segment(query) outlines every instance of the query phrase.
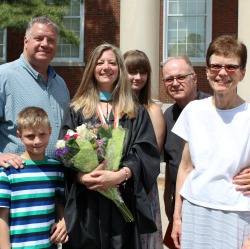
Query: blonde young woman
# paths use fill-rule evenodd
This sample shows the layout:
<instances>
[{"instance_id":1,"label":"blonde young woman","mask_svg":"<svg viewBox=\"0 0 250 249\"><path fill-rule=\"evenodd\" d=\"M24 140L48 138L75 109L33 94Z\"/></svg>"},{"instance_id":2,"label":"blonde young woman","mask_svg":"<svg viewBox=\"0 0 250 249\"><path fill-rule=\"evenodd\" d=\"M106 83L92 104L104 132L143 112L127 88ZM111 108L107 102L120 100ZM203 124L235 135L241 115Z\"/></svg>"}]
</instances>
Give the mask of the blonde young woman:
<instances>
[{"instance_id":1,"label":"blonde young woman","mask_svg":"<svg viewBox=\"0 0 250 249\"><path fill-rule=\"evenodd\" d=\"M150 62L147 56L144 52L137 50L129 50L124 55L125 63L128 73L128 75L133 91L136 95L140 104L145 106L150 116L154 129L158 145L159 150L161 153L165 137L166 127L162 111L160 107L152 100L151 93L151 67ZM157 227L157 232L149 234L145 234L141 235L142 249L163 249L162 234L162 229L159 199L157 183L156 181L152 190L149 195L150 202L151 206L151 210Z\"/></svg>"},{"instance_id":2,"label":"blonde young woman","mask_svg":"<svg viewBox=\"0 0 250 249\"><path fill-rule=\"evenodd\" d=\"M100 164L96 170L87 174L77 173L70 169L66 169L66 193L67 203L65 209L65 217L70 243L67 248L109 249L113 248L117 249L128 248L141 249L140 234L155 232L157 228L152 217L147 196L154 184L159 173L160 156L149 115L145 108L138 106L132 93L130 84L128 83L127 72L120 52L115 46L108 44L102 44L93 51L87 65L80 85L65 116L60 137L63 137L68 129L73 129L84 123L99 124L103 122L112 124L119 119L119 124L127 130L127 134L119 170L114 172L103 169L104 165ZM132 213L135 221L127 224L114 203L96 191L105 189L119 186L122 197ZM126 180L125 188L121 185Z\"/></svg>"}]
</instances>

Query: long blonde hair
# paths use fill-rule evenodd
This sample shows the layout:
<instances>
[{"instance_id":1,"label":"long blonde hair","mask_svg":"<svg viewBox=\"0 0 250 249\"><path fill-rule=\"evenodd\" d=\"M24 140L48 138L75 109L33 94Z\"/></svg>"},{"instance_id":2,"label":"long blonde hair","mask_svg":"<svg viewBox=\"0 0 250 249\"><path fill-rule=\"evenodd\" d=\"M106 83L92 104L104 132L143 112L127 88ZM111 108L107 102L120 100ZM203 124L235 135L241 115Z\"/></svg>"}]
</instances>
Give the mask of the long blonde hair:
<instances>
[{"instance_id":1,"label":"long blonde hair","mask_svg":"<svg viewBox=\"0 0 250 249\"><path fill-rule=\"evenodd\" d=\"M119 71L118 77L115 82L115 87L112 93L112 101L113 107L117 107L119 112L119 118L127 114L129 118L135 118L137 111L137 105L134 94L132 92L130 83L127 75L127 71L121 53L118 48L110 44L106 43L101 45L94 49L86 66L81 83L77 91L72 100L71 104L76 112L77 111L82 108L82 112L85 118L90 118L96 115L96 108L99 102L99 98L97 84L94 74L95 67L98 60L101 56L103 52L109 50L113 51L116 57L117 62Z\"/></svg>"}]
</instances>

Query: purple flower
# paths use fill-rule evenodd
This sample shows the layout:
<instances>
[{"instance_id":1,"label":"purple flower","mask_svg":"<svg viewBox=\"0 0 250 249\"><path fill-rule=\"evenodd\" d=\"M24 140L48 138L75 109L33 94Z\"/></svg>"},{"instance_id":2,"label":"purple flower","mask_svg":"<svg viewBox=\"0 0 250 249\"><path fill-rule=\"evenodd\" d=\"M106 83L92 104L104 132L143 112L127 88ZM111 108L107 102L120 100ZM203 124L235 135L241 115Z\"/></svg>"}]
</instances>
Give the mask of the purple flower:
<instances>
[{"instance_id":1,"label":"purple flower","mask_svg":"<svg viewBox=\"0 0 250 249\"><path fill-rule=\"evenodd\" d=\"M64 154L68 152L69 148L67 147L66 147L62 150L62 154Z\"/></svg>"},{"instance_id":2,"label":"purple flower","mask_svg":"<svg viewBox=\"0 0 250 249\"><path fill-rule=\"evenodd\" d=\"M104 151L102 147L97 147L95 150L100 153L102 153Z\"/></svg>"},{"instance_id":3,"label":"purple flower","mask_svg":"<svg viewBox=\"0 0 250 249\"><path fill-rule=\"evenodd\" d=\"M97 143L100 148L104 143L104 141L102 140L97 140Z\"/></svg>"},{"instance_id":4,"label":"purple flower","mask_svg":"<svg viewBox=\"0 0 250 249\"><path fill-rule=\"evenodd\" d=\"M55 150L55 155L61 157L68 152L69 149L66 147L63 149L61 149L59 148Z\"/></svg>"},{"instance_id":5,"label":"purple flower","mask_svg":"<svg viewBox=\"0 0 250 249\"><path fill-rule=\"evenodd\" d=\"M61 151L63 150L60 149L56 149L55 151L55 155L58 156L62 155L61 154Z\"/></svg>"}]
</instances>

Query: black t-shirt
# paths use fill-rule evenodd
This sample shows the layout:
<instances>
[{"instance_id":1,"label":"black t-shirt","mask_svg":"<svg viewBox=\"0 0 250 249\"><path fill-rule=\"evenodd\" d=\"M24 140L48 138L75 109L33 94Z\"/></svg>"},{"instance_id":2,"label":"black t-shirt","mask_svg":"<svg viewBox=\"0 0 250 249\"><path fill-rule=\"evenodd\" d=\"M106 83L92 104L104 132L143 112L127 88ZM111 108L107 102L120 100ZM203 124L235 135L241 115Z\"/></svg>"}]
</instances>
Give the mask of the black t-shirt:
<instances>
[{"instance_id":1,"label":"black t-shirt","mask_svg":"<svg viewBox=\"0 0 250 249\"><path fill-rule=\"evenodd\" d=\"M178 136L171 131L174 125L177 120L183 109L180 108L177 103L176 103L171 106L165 111L164 116L167 127L167 131L166 138L164 146L164 155L165 163L166 161L168 166L169 164L170 176L173 183L174 185L176 182L177 174L179 165L181 160L183 148L183 139ZM198 91L197 93L197 97L196 99L198 100L206 98L210 96L209 94Z\"/></svg>"}]
</instances>

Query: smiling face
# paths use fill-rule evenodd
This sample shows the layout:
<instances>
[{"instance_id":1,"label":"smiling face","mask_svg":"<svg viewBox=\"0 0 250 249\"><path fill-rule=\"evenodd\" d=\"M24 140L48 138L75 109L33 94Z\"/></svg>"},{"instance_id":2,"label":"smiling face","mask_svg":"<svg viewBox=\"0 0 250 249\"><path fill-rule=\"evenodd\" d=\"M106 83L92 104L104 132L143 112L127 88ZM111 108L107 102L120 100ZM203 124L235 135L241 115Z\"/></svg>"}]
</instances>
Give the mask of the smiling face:
<instances>
[{"instance_id":1,"label":"smiling face","mask_svg":"<svg viewBox=\"0 0 250 249\"><path fill-rule=\"evenodd\" d=\"M112 50L105 50L101 55L97 61L95 67L94 72L94 76L97 82L97 86L100 91L108 92L112 92L115 86L115 81L116 81L118 77L119 69L115 54Z\"/></svg>"},{"instance_id":2,"label":"smiling face","mask_svg":"<svg viewBox=\"0 0 250 249\"><path fill-rule=\"evenodd\" d=\"M190 68L189 66L184 59L178 58L170 60L163 66L163 79L167 79L180 76L186 75L189 75L184 79L183 81L179 81L175 79L174 79L172 83L170 85L167 81L164 83L167 91L168 95L172 98L177 102L185 100L189 101L194 99L196 95L197 81L196 75L195 74L191 75L188 74L192 73Z\"/></svg>"},{"instance_id":3,"label":"smiling face","mask_svg":"<svg viewBox=\"0 0 250 249\"><path fill-rule=\"evenodd\" d=\"M245 74L245 70L239 68L234 71L230 71L226 70L227 69L223 67L219 70L217 71L213 71L208 65L207 69L207 75L209 82L210 86L211 86L215 93L223 93L221 94L230 93L236 93L236 88L239 82L239 81L243 80ZM236 65L240 66L240 58L237 56L226 57L213 54L210 58L210 64L231 65Z\"/></svg>"},{"instance_id":4,"label":"smiling face","mask_svg":"<svg viewBox=\"0 0 250 249\"><path fill-rule=\"evenodd\" d=\"M130 81L132 84L132 88L135 92L139 93L141 89L143 89L147 81L148 77L148 76L147 72L144 72L139 70L135 72L128 72L128 77Z\"/></svg>"},{"instance_id":5,"label":"smiling face","mask_svg":"<svg viewBox=\"0 0 250 249\"><path fill-rule=\"evenodd\" d=\"M32 27L28 35L24 37L24 55L26 59L33 68L38 71L40 71L36 69L40 67L45 67L47 68L51 61L55 56L56 52L58 39L58 35L56 29L51 25L47 25L40 23L35 23Z\"/></svg>"},{"instance_id":6,"label":"smiling face","mask_svg":"<svg viewBox=\"0 0 250 249\"><path fill-rule=\"evenodd\" d=\"M51 133L51 128L48 126L44 125L40 125L32 129L24 129L21 131L17 131L18 136L26 147L26 151L23 156L27 159L36 160L43 160L45 157L45 152L47 145L48 145Z\"/></svg>"}]
</instances>

